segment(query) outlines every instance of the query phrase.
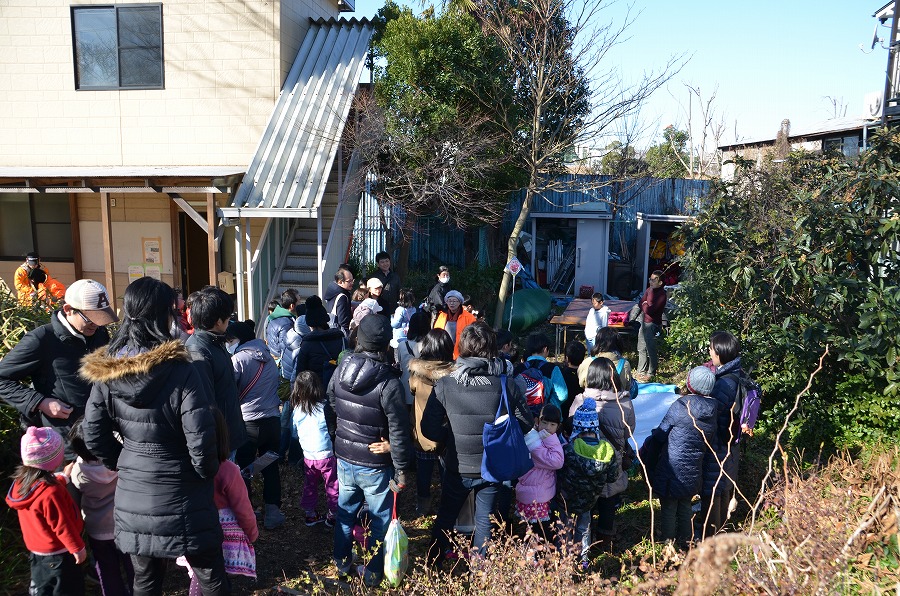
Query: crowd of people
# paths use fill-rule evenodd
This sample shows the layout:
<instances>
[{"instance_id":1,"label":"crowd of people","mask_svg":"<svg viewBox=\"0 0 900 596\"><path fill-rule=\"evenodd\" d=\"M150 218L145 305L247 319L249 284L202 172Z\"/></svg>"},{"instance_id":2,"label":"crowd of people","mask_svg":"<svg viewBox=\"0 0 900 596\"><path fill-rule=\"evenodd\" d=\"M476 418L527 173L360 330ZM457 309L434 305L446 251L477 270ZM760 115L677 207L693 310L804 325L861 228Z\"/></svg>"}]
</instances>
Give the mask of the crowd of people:
<instances>
[{"instance_id":1,"label":"crowd of people","mask_svg":"<svg viewBox=\"0 0 900 596\"><path fill-rule=\"evenodd\" d=\"M304 484L300 505L305 525L334 527L333 557L339 576L359 576L369 586L382 582L384 561L381 548L399 492L415 486L417 515L434 515L428 565L463 556L483 556L498 523L527 523L552 546L556 519L573 532L586 568L592 547L612 548L616 513L636 457L630 441L635 431L632 373L618 334L599 319L587 344L571 341L560 364L549 360L549 340L539 332L528 335L520 354L511 333L492 329L450 283L450 270L441 266L431 292L421 302L401 282L387 253L377 255L377 270L358 286L352 268L342 264L320 298L286 290L262 325L234 319L232 297L211 286L183 298L180 291L146 276L126 288L120 321L103 285L82 279L69 286L50 323L28 333L0 362L0 397L19 411L23 420L22 459L6 501L18 514L32 569L32 594L81 594L84 589L82 564L91 556L104 594L161 594L169 560L175 560L191 574L191 594L229 594L229 574L255 575L255 550L260 524L271 531L283 526L280 466L303 462ZM734 444L742 432L732 424L741 371L738 340L725 331L710 337L710 363L690 370L685 389L640 451L661 506L660 531L664 538L687 542L722 527L729 512L739 456ZM521 432L533 467L518 479L499 481L484 473L484 429L506 415ZM459 552L453 529L468 500L474 507L473 552ZM262 501L254 511L251 475L257 459L274 452L280 461L262 467ZM353 543L362 541L375 550L358 566ZM435 470L441 487L436 511L432 507ZM639 371L656 372L655 351ZM643 324L653 333L656 319L645 309ZM699 495L703 514L693 516L692 503ZM645 307L654 309L654 282ZM119 321L114 338L104 328ZM319 484L324 485L324 508L319 504Z\"/></svg>"}]
</instances>

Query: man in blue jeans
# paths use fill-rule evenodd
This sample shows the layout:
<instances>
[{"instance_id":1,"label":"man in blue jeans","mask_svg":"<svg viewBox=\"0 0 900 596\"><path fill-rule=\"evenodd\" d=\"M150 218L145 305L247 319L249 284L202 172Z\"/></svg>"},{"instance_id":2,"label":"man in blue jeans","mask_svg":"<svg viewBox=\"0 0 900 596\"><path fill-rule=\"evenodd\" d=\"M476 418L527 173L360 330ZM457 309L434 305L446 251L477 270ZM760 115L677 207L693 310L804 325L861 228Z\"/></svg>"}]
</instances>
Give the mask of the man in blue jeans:
<instances>
[{"instance_id":1,"label":"man in blue jeans","mask_svg":"<svg viewBox=\"0 0 900 596\"><path fill-rule=\"evenodd\" d=\"M367 503L371 520L369 528L371 544L383 543L390 520L394 495L405 487L412 454L411 427L399 370L391 365L386 353L392 334L389 320L385 317L370 315L363 318L359 326L356 351L339 364L327 388L327 393L333 413L329 426L336 427L334 449L337 460L339 488L334 545L334 560L340 575L348 575L352 567L352 531L363 502ZM380 545L366 566L357 569L367 585L373 586L381 582L384 564L383 550Z\"/></svg>"}]
</instances>

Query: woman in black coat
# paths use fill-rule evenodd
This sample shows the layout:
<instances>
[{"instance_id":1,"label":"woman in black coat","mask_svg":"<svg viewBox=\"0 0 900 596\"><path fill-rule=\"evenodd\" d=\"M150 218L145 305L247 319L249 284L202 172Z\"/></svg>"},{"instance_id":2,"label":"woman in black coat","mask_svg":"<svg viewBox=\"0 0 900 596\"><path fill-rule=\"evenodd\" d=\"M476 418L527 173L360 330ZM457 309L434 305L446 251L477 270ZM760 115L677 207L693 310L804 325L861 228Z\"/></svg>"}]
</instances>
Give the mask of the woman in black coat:
<instances>
[{"instance_id":1,"label":"woman in black coat","mask_svg":"<svg viewBox=\"0 0 900 596\"><path fill-rule=\"evenodd\" d=\"M119 472L115 501L115 543L122 552L131 555L135 571L134 594L161 594L167 560L184 555L196 574L204 594L228 594L222 549L223 536L214 499L214 478L218 470L215 424L211 408L211 401L184 345L170 336L175 294L169 286L146 276L129 285L124 296L124 316L118 333L108 348L93 353L85 359L81 375L93 383L83 425L84 439L89 449L108 468ZM121 442L113 434L118 430Z\"/></svg>"},{"instance_id":2,"label":"woman in black coat","mask_svg":"<svg viewBox=\"0 0 900 596\"><path fill-rule=\"evenodd\" d=\"M453 372L438 380L422 414L420 429L423 436L432 441L447 445L444 457L445 473L441 499L433 531L433 541L429 554L430 563L439 563L451 547L449 534L470 492L475 492L475 520L474 547L483 553L490 538L490 516L495 507L500 483L487 481L481 477L481 465L484 452L483 437L484 424L494 422L501 398L501 376L506 375L508 402L511 413L517 420L524 434L533 428L534 421L520 390L512 378L512 366L507 360L498 357L496 334L486 323L477 322L465 327L460 338L459 355Z\"/></svg>"}]
</instances>

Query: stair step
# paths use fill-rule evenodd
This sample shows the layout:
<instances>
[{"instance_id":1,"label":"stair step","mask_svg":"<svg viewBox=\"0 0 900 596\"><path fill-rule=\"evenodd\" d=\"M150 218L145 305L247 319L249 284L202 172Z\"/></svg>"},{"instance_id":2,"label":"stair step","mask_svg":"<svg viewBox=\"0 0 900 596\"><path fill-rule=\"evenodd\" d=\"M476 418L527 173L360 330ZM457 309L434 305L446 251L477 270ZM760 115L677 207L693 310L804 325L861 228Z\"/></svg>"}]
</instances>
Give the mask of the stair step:
<instances>
[{"instance_id":1,"label":"stair step","mask_svg":"<svg viewBox=\"0 0 900 596\"><path fill-rule=\"evenodd\" d=\"M306 269L317 270L318 266L318 259L317 255L301 255L289 254L286 259L285 266L294 269Z\"/></svg>"},{"instance_id":2,"label":"stair step","mask_svg":"<svg viewBox=\"0 0 900 596\"><path fill-rule=\"evenodd\" d=\"M318 287L317 283L312 284L302 283L288 283L280 282L277 286L277 295L279 295L289 288L296 289L300 295L304 300L310 296L318 293Z\"/></svg>"},{"instance_id":3,"label":"stair step","mask_svg":"<svg viewBox=\"0 0 900 596\"><path fill-rule=\"evenodd\" d=\"M317 246L315 242L296 241L292 241L290 247L290 255L303 256L317 256Z\"/></svg>"},{"instance_id":4,"label":"stair step","mask_svg":"<svg viewBox=\"0 0 900 596\"><path fill-rule=\"evenodd\" d=\"M302 241L316 243L318 236L318 232L315 228L311 229L303 228L297 228L294 232L293 241ZM323 230L322 235L322 239L323 245L327 244L329 232L327 230Z\"/></svg>"},{"instance_id":5,"label":"stair step","mask_svg":"<svg viewBox=\"0 0 900 596\"><path fill-rule=\"evenodd\" d=\"M310 284L318 282L318 273L315 269L297 268L286 267L282 270L280 282L283 283L303 283Z\"/></svg>"}]
</instances>

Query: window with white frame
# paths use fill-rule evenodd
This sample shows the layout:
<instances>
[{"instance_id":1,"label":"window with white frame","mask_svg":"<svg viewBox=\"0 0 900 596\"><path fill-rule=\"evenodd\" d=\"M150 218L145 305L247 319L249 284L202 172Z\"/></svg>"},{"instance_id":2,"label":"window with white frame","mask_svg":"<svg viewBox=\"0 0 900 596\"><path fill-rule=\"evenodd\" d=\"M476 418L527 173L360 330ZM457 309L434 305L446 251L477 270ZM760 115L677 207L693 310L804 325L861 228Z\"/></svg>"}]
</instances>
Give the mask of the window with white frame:
<instances>
[{"instance_id":1,"label":"window with white frame","mask_svg":"<svg viewBox=\"0 0 900 596\"><path fill-rule=\"evenodd\" d=\"M130 4L126 5L76 6L71 7L76 90L162 89L164 85L163 35L162 28L162 4Z\"/></svg>"}]
</instances>

